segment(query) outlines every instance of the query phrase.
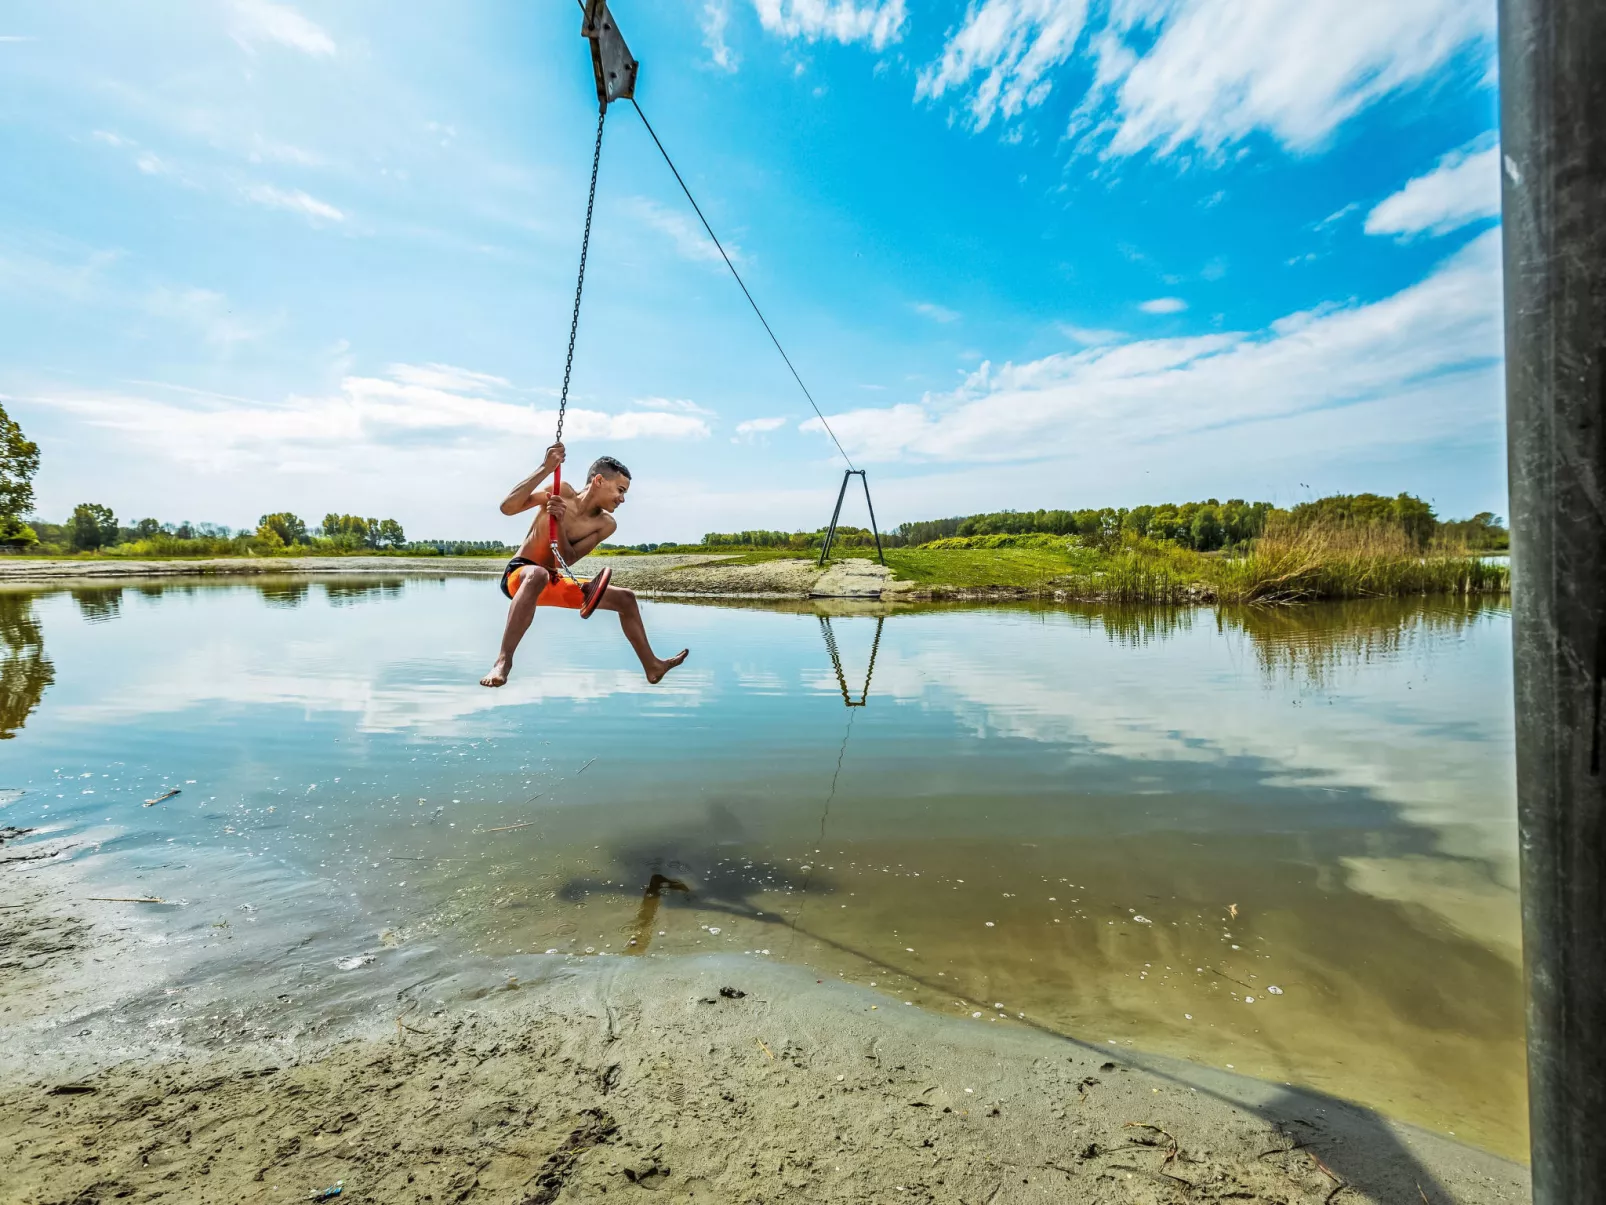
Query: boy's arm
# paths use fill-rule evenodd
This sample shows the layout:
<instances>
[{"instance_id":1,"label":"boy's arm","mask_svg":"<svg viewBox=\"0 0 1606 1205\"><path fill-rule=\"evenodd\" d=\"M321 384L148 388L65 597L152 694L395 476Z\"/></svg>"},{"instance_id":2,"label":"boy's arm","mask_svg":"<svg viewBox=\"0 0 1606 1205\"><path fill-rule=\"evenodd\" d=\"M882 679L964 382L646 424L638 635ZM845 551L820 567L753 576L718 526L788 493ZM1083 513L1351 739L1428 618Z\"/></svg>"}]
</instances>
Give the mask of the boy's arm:
<instances>
[{"instance_id":1,"label":"boy's arm","mask_svg":"<svg viewBox=\"0 0 1606 1205\"><path fill-rule=\"evenodd\" d=\"M576 561L589 553L618 529L618 523L611 514L604 514L601 524L576 540L571 540L563 522L564 504L560 499L556 512L559 519L557 526L557 549L564 557L564 561ZM564 493L574 493L565 484Z\"/></svg>"},{"instance_id":2,"label":"boy's arm","mask_svg":"<svg viewBox=\"0 0 1606 1205\"><path fill-rule=\"evenodd\" d=\"M617 523L613 516L604 514L603 521L597 528L571 543L564 536L564 543L567 547L565 554L566 561L578 561L595 549L597 545L611 536L617 530Z\"/></svg>"},{"instance_id":3,"label":"boy's arm","mask_svg":"<svg viewBox=\"0 0 1606 1205\"><path fill-rule=\"evenodd\" d=\"M510 516L545 504L550 496L550 491L539 490L539 485L565 460L565 449L563 444L557 443L547 449L546 456L538 470L515 486L500 505L501 513Z\"/></svg>"}]
</instances>

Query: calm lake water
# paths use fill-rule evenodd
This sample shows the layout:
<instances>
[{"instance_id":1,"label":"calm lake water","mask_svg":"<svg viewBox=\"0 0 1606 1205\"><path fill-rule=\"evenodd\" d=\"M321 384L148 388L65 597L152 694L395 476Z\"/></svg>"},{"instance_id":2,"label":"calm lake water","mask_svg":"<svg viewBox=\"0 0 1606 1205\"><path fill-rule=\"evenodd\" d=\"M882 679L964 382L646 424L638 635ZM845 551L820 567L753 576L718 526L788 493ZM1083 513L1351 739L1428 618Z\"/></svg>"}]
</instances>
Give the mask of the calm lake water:
<instances>
[{"instance_id":1,"label":"calm lake water","mask_svg":"<svg viewBox=\"0 0 1606 1205\"><path fill-rule=\"evenodd\" d=\"M658 688L645 684L613 618L542 614L506 689L479 688L497 641L504 604L488 580L411 578L0 591L0 797L0 824L35 826L85 843L74 864L108 895L157 895L185 906L138 911L168 975L217 979L313 958L324 975L370 975L400 953L654 957L723 951L802 963L976 1025L1027 1025L1314 1087L1516 1158L1526 1150L1508 609L1474 602L1352 604L1276 610L875 609L648 604L647 623L661 654L689 644L692 659Z\"/></svg>"}]
</instances>

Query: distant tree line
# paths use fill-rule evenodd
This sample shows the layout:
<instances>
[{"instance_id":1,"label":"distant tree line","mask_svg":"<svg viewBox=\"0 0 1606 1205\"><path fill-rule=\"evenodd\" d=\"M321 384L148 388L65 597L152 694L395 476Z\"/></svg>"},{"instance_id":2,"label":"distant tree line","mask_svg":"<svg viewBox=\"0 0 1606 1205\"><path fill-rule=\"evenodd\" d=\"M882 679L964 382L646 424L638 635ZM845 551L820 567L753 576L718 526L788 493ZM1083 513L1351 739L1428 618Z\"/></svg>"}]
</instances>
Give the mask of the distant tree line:
<instances>
[{"instance_id":1,"label":"distant tree line","mask_svg":"<svg viewBox=\"0 0 1606 1205\"><path fill-rule=\"evenodd\" d=\"M1488 511L1464 520L1439 520L1430 504L1406 492L1392 497L1366 494L1334 495L1281 510L1269 503L1233 499L1070 510L1003 511L905 523L880 537L886 547L917 546L958 538L1039 535L1073 538L1083 545L1111 546L1128 537L1158 540L1202 552L1243 549L1264 533L1274 515L1296 530L1321 525L1341 527L1380 526L1401 530L1420 548L1441 544L1495 552L1509 547L1509 534L1498 517ZM705 534L701 548L777 548L807 551L821 547L825 532L823 528L808 533L755 530ZM863 547L874 541L867 528L838 528L837 540L849 547Z\"/></svg>"},{"instance_id":2,"label":"distant tree line","mask_svg":"<svg viewBox=\"0 0 1606 1205\"><path fill-rule=\"evenodd\" d=\"M95 502L76 505L68 521L59 525L34 518L29 526L29 538L15 543L45 552L79 552L116 551L133 555L228 555L269 554L300 549L311 554L371 551L398 551L411 549L401 524L393 519L379 519L330 513L320 527L312 528L292 512L263 515L255 528L232 529L225 525L186 520L175 523L145 517L124 526L109 507ZM437 541L428 546L429 553L448 542ZM455 544L465 546L480 543L463 541Z\"/></svg>"},{"instance_id":3,"label":"distant tree line","mask_svg":"<svg viewBox=\"0 0 1606 1205\"><path fill-rule=\"evenodd\" d=\"M351 551L370 550L401 550L407 543L402 526L394 519L365 518L353 515L329 513L324 516L321 527L310 531L305 522L293 513L281 512L260 517L255 537L271 551L300 545L311 546L323 541L341 550Z\"/></svg>"}]
</instances>

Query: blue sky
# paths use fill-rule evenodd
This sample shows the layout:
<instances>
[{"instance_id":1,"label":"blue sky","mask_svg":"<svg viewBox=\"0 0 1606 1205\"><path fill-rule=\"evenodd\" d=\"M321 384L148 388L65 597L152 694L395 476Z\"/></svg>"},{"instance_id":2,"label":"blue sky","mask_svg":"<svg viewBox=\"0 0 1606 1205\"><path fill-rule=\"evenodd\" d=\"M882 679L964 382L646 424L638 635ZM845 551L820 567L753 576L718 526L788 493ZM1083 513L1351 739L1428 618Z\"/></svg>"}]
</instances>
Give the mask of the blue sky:
<instances>
[{"instance_id":1,"label":"blue sky","mask_svg":"<svg viewBox=\"0 0 1606 1205\"><path fill-rule=\"evenodd\" d=\"M1419 491L1447 514L1506 510L1500 352L1498 186L1492 0L979 0L617 0L615 14L642 66L638 96L855 462L869 470L882 523L981 510L1248 496L1286 504L1333 490ZM397 4L375 0L155 0L138 6L18 0L0 21L0 399L43 449L38 509L52 519L91 499L122 515L251 524L266 510L396 516L414 537L516 538L495 505L550 441L585 199L596 107L577 6L559 0ZM628 106L609 114L568 430L575 461L611 451L637 474L620 538L657 541L742 526L817 527L828 518L842 465Z\"/></svg>"}]
</instances>

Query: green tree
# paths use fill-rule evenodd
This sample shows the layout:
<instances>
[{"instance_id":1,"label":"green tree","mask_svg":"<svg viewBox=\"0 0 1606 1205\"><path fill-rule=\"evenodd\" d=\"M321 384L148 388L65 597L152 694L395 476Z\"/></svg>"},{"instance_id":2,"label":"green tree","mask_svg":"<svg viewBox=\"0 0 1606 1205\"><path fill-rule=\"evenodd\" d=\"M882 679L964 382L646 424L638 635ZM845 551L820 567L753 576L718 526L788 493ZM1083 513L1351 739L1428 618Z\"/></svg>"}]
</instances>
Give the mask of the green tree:
<instances>
[{"instance_id":1,"label":"green tree","mask_svg":"<svg viewBox=\"0 0 1606 1205\"><path fill-rule=\"evenodd\" d=\"M375 533L376 543L380 546L393 549L402 548L406 542L404 531L401 525L396 520L388 518L378 522Z\"/></svg>"},{"instance_id":2,"label":"green tree","mask_svg":"<svg viewBox=\"0 0 1606 1205\"><path fill-rule=\"evenodd\" d=\"M1463 545L1471 551L1495 551L1509 548L1509 532L1504 526L1501 519L1491 512L1482 512L1469 519L1461 520L1448 520L1440 523L1437 535L1440 540L1451 546Z\"/></svg>"},{"instance_id":3,"label":"green tree","mask_svg":"<svg viewBox=\"0 0 1606 1205\"><path fill-rule=\"evenodd\" d=\"M325 515L322 524L323 536L343 547L353 550L369 546L369 526L366 520L358 516L330 513Z\"/></svg>"},{"instance_id":4,"label":"green tree","mask_svg":"<svg viewBox=\"0 0 1606 1205\"><path fill-rule=\"evenodd\" d=\"M39 467L39 450L37 445L25 437L19 426L0 405L0 540L15 542L26 528L21 519L32 510L34 503L32 480Z\"/></svg>"},{"instance_id":5,"label":"green tree","mask_svg":"<svg viewBox=\"0 0 1606 1205\"><path fill-rule=\"evenodd\" d=\"M309 539L305 522L288 511L261 516L256 534L262 538L267 538L267 533L271 531L283 545L306 544Z\"/></svg>"},{"instance_id":6,"label":"green tree","mask_svg":"<svg viewBox=\"0 0 1606 1205\"><path fill-rule=\"evenodd\" d=\"M1320 523L1330 523L1338 526L1379 525L1397 526L1420 547L1426 547L1435 534L1438 526L1435 514L1430 504L1413 495L1404 492L1392 498L1368 493L1352 495L1334 495L1298 505L1290 513L1294 523L1301 528Z\"/></svg>"},{"instance_id":7,"label":"green tree","mask_svg":"<svg viewBox=\"0 0 1606 1205\"><path fill-rule=\"evenodd\" d=\"M143 518L136 521L131 530L135 539L143 540L152 538L162 531L161 525L155 518Z\"/></svg>"},{"instance_id":8,"label":"green tree","mask_svg":"<svg viewBox=\"0 0 1606 1205\"><path fill-rule=\"evenodd\" d=\"M1218 507L1214 505L1202 506L1195 514L1191 526L1192 547L1200 551L1214 551L1221 547L1224 535L1224 530L1220 519Z\"/></svg>"},{"instance_id":9,"label":"green tree","mask_svg":"<svg viewBox=\"0 0 1606 1205\"><path fill-rule=\"evenodd\" d=\"M72 548L83 551L92 551L115 542L118 532L116 517L110 509L100 504L83 503L74 508L69 525Z\"/></svg>"}]
</instances>

